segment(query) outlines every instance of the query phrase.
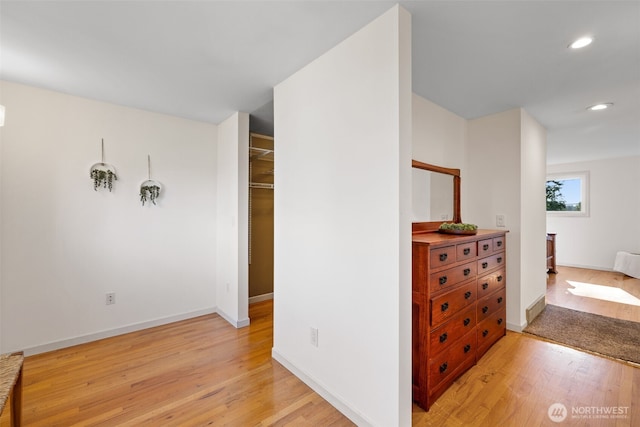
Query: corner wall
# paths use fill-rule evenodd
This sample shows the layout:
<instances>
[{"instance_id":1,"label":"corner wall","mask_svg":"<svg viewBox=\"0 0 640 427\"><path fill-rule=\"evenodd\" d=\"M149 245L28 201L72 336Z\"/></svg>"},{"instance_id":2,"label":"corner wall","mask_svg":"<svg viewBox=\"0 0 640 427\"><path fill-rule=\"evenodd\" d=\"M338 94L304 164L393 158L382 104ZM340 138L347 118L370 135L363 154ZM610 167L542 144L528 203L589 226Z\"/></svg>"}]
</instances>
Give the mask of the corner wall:
<instances>
[{"instance_id":1,"label":"corner wall","mask_svg":"<svg viewBox=\"0 0 640 427\"><path fill-rule=\"evenodd\" d=\"M1 160L1 259L0 263L2 352L24 349L31 353L49 350L154 325L215 311L216 251L216 152L217 126L118 106L8 82L1 82L2 101L7 108L7 123L2 129ZM118 178L112 192L102 189L94 191L88 169L101 158L100 139L105 141L105 161L115 166ZM138 185L147 178L147 154L151 155L152 177L164 185L157 206L140 204ZM116 292L116 305L105 305L106 292Z\"/></svg>"},{"instance_id":2,"label":"corner wall","mask_svg":"<svg viewBox=\"0 0 640 427\"><path fill-rule=\"evenodd\" d=\"M410 15L396 5L388 12L295 74L275 88L275 135L278 145L274 200L275 223L274 280L274 357L297 375L359 425L404 426L411 424L411 317L410 184L411 106ZM310 339L310 328L318 329L318 345L314 346Z\"/></svg>"},{"instance_id":3,"label":"corner wall","mask_svg":"<svg viewBox=\"0 0 640 427\"><path fill-rule=\"evenodd\" d=\"M507 234L507 328L520 332L526 325L526 309L545 293L546 287L545 264L545 238L544 172L546 168L546 137L544 129L522 109L516 108L507 111L468 121L467 158L462 186L463 221L477 224L481 228L496 229L496 214L505 214Z\"/></svg>"},{"instance_id":4,"label":"corner wall","mask_svg":"<svg viewBox=\"0 0 640 427\"><path fill-rule=\"evenodd\" d=\"M521 111L521 187L520 191L521 213L521 275L520 279L521 297L521 313L520 326L526 326L526 310L538 300L546 296L546 194L545 190L546 180L546 129L522 108Z\"/></svg>"},{"instance_id":5,"label":"corner wall","mask_svg":"<svg viewBox=\"0 0 640 427\"><path fill-rule=\"evenodd\" d=\"M248 310L248 205L249 115L245 113L236 113L219 125L217 163L218 184L217 199L217 289L218 313L237 328L249 325Z\"/></svg>"}]
</instances>

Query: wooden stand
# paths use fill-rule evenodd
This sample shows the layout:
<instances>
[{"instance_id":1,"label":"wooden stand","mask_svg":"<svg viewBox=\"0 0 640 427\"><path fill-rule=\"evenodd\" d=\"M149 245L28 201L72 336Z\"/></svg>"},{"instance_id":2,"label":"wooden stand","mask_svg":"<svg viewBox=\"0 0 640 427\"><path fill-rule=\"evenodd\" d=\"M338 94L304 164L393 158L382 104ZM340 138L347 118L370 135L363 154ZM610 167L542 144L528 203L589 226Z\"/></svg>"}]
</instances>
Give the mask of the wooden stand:
<instances>
[{"instance_id":1,"label":"wooden stand","mask_svg":"<svg viewBox=\"0 0 640 427\"><path fill-rule=\"evenodd\" d=\"M556 265L556 233L547 233L546 241L547 243L547 273L557 274Z\"/></svg>"}]
</instances>

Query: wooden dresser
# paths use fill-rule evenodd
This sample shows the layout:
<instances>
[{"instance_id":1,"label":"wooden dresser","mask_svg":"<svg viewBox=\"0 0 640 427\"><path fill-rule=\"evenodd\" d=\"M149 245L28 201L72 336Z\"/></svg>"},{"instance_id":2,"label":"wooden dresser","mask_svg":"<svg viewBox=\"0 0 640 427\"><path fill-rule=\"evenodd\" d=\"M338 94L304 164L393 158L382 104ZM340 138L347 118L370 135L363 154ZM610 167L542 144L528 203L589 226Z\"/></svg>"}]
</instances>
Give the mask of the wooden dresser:
<instances>
[{"instance_id":1,"label":"wooden dresser","mask_svg":"<svg viewBox=\"0 0 640 427\"><path fill-rule=\"evenodd\" d=\"M426 411L440 395L462 374L477 362L488 349L506 333L506 231L492 230L479 230L476 235L464 236L443 234L435 232L413 234L413 273L412 282L413 322L412 355L413 399Z\"/></svg>"}]
</instances>

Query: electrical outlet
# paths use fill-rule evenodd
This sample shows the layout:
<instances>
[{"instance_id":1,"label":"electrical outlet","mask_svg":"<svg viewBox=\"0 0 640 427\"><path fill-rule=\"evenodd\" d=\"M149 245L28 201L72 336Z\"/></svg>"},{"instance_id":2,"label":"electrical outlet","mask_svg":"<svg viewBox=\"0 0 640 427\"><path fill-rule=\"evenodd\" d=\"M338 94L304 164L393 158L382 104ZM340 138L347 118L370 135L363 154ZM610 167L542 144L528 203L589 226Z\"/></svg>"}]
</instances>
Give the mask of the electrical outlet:
<instances>
[{"instance_id":1,"label":"electrical outlet","mask_svg":"<svg viewBox=\"0 0 640 427\"><path fill-rule=\"evenodd\" d=\"M105 300L106 305L110 305L115 304L115 293L107 293L106 296L106 302Z\"/></svg>"},{"instance_id":2,"label":"electrical outlet","mask_svg":"<svg viewBox=\"0 0 640 427\"><path fill-rule=\"evenodd\" d=\"M313 346L318 347L318 329L316 328L311 327L310 330L310 341Z\"/></svg>"},{"instance_id":3,"label":"electrical outlet","mask_svg":"<svg viewBox=\"0 0 640 427\"><path fill-rule=\"evenodd\" d=\"M499 227L505 227L505 215L503 214L499 214L497 215L496 216L496 226Z\"/></svg>"}]
</instances>

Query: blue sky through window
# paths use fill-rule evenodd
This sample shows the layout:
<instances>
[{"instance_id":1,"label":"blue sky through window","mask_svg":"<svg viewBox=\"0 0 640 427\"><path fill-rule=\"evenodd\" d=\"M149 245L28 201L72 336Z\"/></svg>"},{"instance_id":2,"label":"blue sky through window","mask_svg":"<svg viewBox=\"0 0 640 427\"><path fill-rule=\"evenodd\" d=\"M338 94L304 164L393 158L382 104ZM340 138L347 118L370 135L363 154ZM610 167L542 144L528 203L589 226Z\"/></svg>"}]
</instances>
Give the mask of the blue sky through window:
<instances>
[{"instance_id":1,"label":"blue sky through window","mask_svg":"<svg viewBox=\"0 0 640 427\"><path fill-rule=\"evenodd\" d=\"M559 180L563 184L561 189L561 193L564 199L567 204L575 204L581 202L581 180L577 178L572 179Z\"/></svg>"}]
</instances>

